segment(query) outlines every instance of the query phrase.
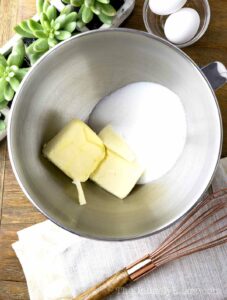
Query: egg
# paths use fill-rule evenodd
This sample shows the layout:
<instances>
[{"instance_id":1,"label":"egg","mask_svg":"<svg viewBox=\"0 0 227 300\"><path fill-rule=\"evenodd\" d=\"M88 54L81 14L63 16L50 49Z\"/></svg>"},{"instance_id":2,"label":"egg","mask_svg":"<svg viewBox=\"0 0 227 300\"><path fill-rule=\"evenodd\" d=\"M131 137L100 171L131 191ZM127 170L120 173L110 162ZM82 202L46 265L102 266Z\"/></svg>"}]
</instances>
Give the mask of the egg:
<instances>
[{"instance_id":1,"label":"egg","mask_svg":"<svg viewBox=\"0 0 227 300\"><path fill-rule=\"evenodd\" d=\"M187 1L188 0L149 0L149 6L152 12L159 15L168 15L175 12L183 7Z\"/></svg>"},{"instance_id":2,"label":"egg","mask_svg":"<svg viewBox=\"0 0 227 300\"><path fill-rule=\"evenodd\" d=\"M136 156L137 161L145 170L138 183L145 184L157 179L161 177L165 174L173 167L183 150L186 138L186 119L183 106L178 95L166 87L156 83L150 82L136 82L127 85L113 92L105 97L99 102L91 113L89 119L89 125L98 133L105 127L109 125L121 136Z\"/></svg>"},{"instance_id":3,"label":"egg","mask_svg":"<svg viewBox=\"0 0 227 300\"><path fill-rule=\"evenodd\" d=\"M189 41L195 36L198 31L200 24L200 17L197 11L191 8L183 8L171 15L167 18L164 28L165 35L167 39L171 42L175 44L181 44L185 43Z\"/></svg>"}]
</instances>

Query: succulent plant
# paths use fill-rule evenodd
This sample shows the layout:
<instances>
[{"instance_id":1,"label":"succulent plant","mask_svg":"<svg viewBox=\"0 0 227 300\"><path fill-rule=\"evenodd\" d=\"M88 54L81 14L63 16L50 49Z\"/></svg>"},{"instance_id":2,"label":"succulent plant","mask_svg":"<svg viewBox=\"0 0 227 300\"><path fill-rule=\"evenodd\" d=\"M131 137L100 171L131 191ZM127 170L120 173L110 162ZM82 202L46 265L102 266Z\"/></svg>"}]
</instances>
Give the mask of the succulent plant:
<instances>
[{"instance_id":1,"label":"succulent plant","mask_svg":"<svg viewBox=\"0 0 227 300\"><path fill-rule=\"evenodd\" d=\"M16 91L18 90L20 83L27 72L30 68L21 68L24 61L25 53L25 48L24 44L22 40L18 40L15 44L10 55L9 55L7 59L0 53L0 110L7 106L8 102L12 100Z\"/></svg>"},{"instance_id":2,"label":"succulent plant","mask_svg":"<svg viewBox=\"0 0 227 300\"><path fill-rule=\"evenodd\" d=\"M2 115L0 111L0 114L0 133L6 129L6 124L4 120L4 119L1 118L3 115L3 113Z\"/></svg>"},{"instance_id":3,"label":"succulent plant","mask_svg":"<svg viewBox=\"0 0 227 300\"><path fill-rule=\"evenodd\" d=\"M82 22L85 24L89 23L93 19L94 15L97 15L101 22L107 24L111 25L112 23L113 18L116 14L116 11L114 7L110 4L110 0L63 0L64 3L70 4L76 7L80 7L79 13L78 15Z\"/></svg>"},{"instance_id":4,"label":"succulent plant","mask_svg":"<svg viewBox=\"0 0 227 300\"><path fill-rule=\"evenodd\" d=\"M36 3L40 21L38 22L32 19L27 20L23 21L15 27L15 31L22 36L28 38L34 38L38 39L35 41L26 49L26 53L31 63L34 64L42 55L61 41L68 39L76 28L77 13L71 10L74 9L70 6L66 6L60 14L59 17L55 7L50 4L48 0L37 0Z\"/></svg>"}]
</instances>

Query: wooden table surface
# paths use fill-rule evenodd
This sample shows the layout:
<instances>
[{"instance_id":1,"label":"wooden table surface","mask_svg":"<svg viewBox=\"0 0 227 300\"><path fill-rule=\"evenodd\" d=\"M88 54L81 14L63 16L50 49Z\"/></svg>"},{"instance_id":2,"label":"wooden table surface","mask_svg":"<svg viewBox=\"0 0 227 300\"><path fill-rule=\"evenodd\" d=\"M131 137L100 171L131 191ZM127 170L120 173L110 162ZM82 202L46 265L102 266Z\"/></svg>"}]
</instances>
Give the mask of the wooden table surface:
<instances>
[{"instance_id":1,"label":"wooden table surface","mask_svg":"<svg viewBox=\"0 0 227 300\"><path fill-rule=\"evenodd\" d=\"M42 221L45 219L30 203L23 194L16 181L11 168L7 151L6 140L0 143L0 300L8 300L19 299L24 300L28 299L28 295L24 276L20 265L10 245L17 239L16 231ZM222 62L227 66L227 0L210 0L212 15L210 27L204 37L195 45L184 50L188 54L192 57L197 64L201 65L205 65L212 61L218 60ZM0 18L1 22L0 29L0 46L4 44L13 34L13 27L20 21L35 14L35 0L0 0ZM224 131L223 156L227 156L227 85L217 92L217 96L221 110L223 119ZM124 27L134 28L144 30L142 15L143 0L136 0L136 6L133 13L124 24Z\"/></svg>"}]
</instances>

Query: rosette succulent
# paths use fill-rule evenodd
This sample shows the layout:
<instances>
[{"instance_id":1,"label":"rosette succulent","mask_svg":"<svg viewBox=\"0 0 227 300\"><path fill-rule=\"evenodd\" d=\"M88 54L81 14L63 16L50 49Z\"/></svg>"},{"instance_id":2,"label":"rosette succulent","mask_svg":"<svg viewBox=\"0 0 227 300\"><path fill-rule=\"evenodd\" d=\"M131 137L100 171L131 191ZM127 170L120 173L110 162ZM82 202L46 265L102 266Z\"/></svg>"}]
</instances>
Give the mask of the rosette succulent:
<instances>
[{"instance_id":1,"label":"rosette succulent","mask_svg":"<svg viewBox=\"0 0 227 300\"><path fill-rule=\"evenodd\" d=\"M18 90L20 83L27 72L30 68L21 68L24 61L25 55L25 48L24 44L22 40L18 40L12 49L11 53L7 59L0 53L0 110L7 106L8 102L12 100L16 91Z\"/></svg>"},{"instance_id":2,"label":"rosette succulent","mask_svg":"<svg viewBox=\"0 0 227 300\"><path fill-rule=\"evenodd\" d=\"M110 4L110 0L63 0L63 2L67 3L80 8L78 15L80 20L85 24L91 22L95 14L96 15L97 15L101 22L107 24L111 25L112 23L113 18L116 14L116 11L114 7Z\"/></svg>"},{"instance_id":3,"label":"rosette succulent","mask_svg":"<svg viewBox=\"0 0 227 300\"><path fill-rule=\"evenodd\" d=\"M23 21L15 27L15 31L22 36L28 38L33 38L37 39L26 49L26 53L31 63L34 64L42 55L61 41L68 39L72 34L76 28L76 24L77 14L71 6L66 6L63 10L59 16L55 7L46 0L37 0L37 9L40 20L38 22L32 19L27 20Z\"/></svg>"}]
</instances>

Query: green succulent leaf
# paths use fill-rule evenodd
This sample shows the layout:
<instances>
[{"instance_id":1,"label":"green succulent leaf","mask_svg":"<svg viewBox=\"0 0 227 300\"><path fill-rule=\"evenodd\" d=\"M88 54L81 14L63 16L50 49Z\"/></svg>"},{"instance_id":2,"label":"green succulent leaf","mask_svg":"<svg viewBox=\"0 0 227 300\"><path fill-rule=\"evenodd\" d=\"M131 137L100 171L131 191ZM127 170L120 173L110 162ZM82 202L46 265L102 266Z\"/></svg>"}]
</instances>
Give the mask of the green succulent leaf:
<instances>
[{"instance_id":1,"label":"green succulent leaf","mask_svg":"<svg viewBox=\"0 0 227 300\"><path fill-rule=\"evenodd\" d=\"M97 4L95 5L90 7L94 14L99 15L101 13L101 9Z\"/></svg>"},{"instance_id":2,"label":"green succulent leaf","mask_svg":"<svg viewBox=\"0 0 227 300\"><path fill-rule=\"evenodd\" d=\"M34 35L38 38L47 38L48 36L45 32L41 30L36 30L38 31L34 31Z\"/></svg>"},{"instance_id":3,"label":"green succulent leaf","mask_svg":"<svg viewBox=\"0 0 227 300\"><path fill-rule=\"evenodd\" d=\"M39 39L33 43L33 50L36 52L40 52L44 53L49 50L48 40L44 38L40 38L42 39Z\"/></svg>"},{"instance_id":4,"label":"green succulent leaf","mask_svg":"<svg viewBox=\"0 0 227 300\"><path fill-rule=\"evenodd\" d=\"M20 68L22 69L18 69L15 73L15 77L19 80L20 83L22 81L25 75L26 75L30 68Z\"/></svg>"},{"instance_id":5,"label":"green succulent leaf","mask_svg":"<svg viewBox=\"0 0 227 300\"><path fill-rule=\"evenodd\" d=\"M37 53L29 55L29 59L31 63L31 65L34 65L41 57L44 53Z\"/></svg>"},{"instance_id":6,"label":"green succulent leaf","mask_svg":"<svg viewBox=\"0 0 227 300\"><path fill-rule=\"evenodd\" d=\"M35 36L34 37L33 33L25 31L20 25L20 24L14 27L14 31L20 35L27 38L34 38Z\"/></svg>"},{"instance_id":7,"label":"green succulent leaf","mask_svg":"<svg viewBox=\"0 0 227 300\"><path fill-rule=\"evenodd\" d=\"M4 96L7 101L11 101L12 100L14 95L14 91L13 89L8 82L7 82L4 89Z\"/></svg>"},{"instance_id":8,"label":"green succulent leaf","mask_svg":"<svg viewBox=\"0 0 227 300\"><path fill-rule=\"evenodd\" d=\"M7 84L6 80L4 78L0 78L0 102L4 100L5 100L4 91Z\"/></svg>"},{"instance_id":9,"label":"green succulent leaf","mask_svg":"<svg viewBox=\"0 0 227 300\"><path fill-rule=\"evenodd\" d=\"M50 5L49 1L48 0L44 0L43 9L42 10L45 14L47 11L47 10Z\"/></svg>"},{"instance_id":10,"label":"green succulent leaf","mask_svg":"<svg viewBox=\"0 0 227 300\"><path fill-rule=\"evenodd\" d=\"M63 3L70 4L70 0L62 0Z\"/></svg>"},{"instance_id":11,"label":"green succulent leaf","mask_svg":"<svg viewBox=\"0 0 227 300\"><path fill-rule=\"evenodd\" d=\"M52 27L49 21L44 21L44 30L48 32L50 29L51 31L51 27ZM53 21L52 19L51 23Z\"/></svg>"},{"instance_id":12,"label":"green succulent leaf","mask_svg":"<svg viewBox=\"0 0 227 300\"><path fill-rule=\"evenodd\" d=\"M9 83L12 89L13 89L16 93L20 85L20 83L18 79L14 77L10 78L10 79Z\"/></svg>"},{"instance_id":13,"label":"green succulent leaf","mask_svg":"<svg viewBox=\"0 0 227 300\"><path fill-rule=\"evenodd\" d=\"M67 31L62 30L62 31L57 32L60 33L55 37L59 40L62 41L67 39L71 37L71 33Z\"/></svg>"},{"instance_id":14,"label":"green succulent leaf","mask_svg":"<svg viewBox=\"0 0 227 300\"><path fill-rule=\"evenodd\" d=\"M61 23L55 23L54 25L54 29L57 30L59 30L61 25L59 24Z\"/></svg>"},{"instance_id":15,"label":"green succulent leaf","mask_svg":"<svg viewBox=\"0 0 227 300\"><path fill-rule=\"evenodd\" d=\"M101 22L105 24L111 25L112 23L113 18L102 13L101 12L98 16Z\"/></svg>"},{"instance_id":16,"label":"green succulent leaf","mask_svg":"<svg viewBox=\"0 0 227 300\"><path fill-rule=\"evenodd\" d=\"M48 44L50 48L51 48L58 44L58 41L54 38L49 38L48 40Z\"/></svg>"},{"instance_id":17,"label":"green succulent leaf","mask_svg":"<svg viewBox=\"0 0 227 300\"><path fill-rule=\"evenodd\" d=\"M82 13L82 20L85 24L88 23L93 19L93 14L94 16L93 12L89 7L83 6Z\"/></svg>"},{"instance_id":18,"label":"green succulent leaf","mask_svg":"<svg viewBox=\"0 0 227 300\"><path fill-rule=\"evenodd\" d=\"M79 19L77 20L82 20L82 13L84 6L85 5L82 5L79 10L78 13L77 18Z\"/></svg>"},{"instance_id":19,"label":"green succulent leaf","mask_svg":"<svg viewBox=\"0 0 227 300\"><path fill-rule=\"evenodd\" d=\"M99 3L101 11L101 12L107 16L108 16L112 17L116 15L116 11L114 7L113 6L109 4L105 4Z\"/></svg>"},{"instance_id":20,"label":"green succulent leaf","mask_svg":"<svg viewBox=\"0 0 227 300\"><path fill-rule=\"evenodd\" d=\"M0 66L0 77L3 77L5 72L5 65L4 67L1 63Z\"/></svg>"},{"instance_id":21,"label":"green succulent leaf","mask_svg":"<svg viewBox=\"0 0 227 300\"><path fill-rule=\"evenodd\" d=\"M24 60L25 54L25 49L24 44L22 40L18 40L15 45L12 49L12 51L7 60L8 65L11 66L15 65L16 66L20 67L22 64Z\"/></svg>"},{"instance_id":22,"label":"green succulent leaf","mask_svg":"<svg viewBox=\"0 0 227 300\"><path fill-rule=\"evenodd\" d=\"M66 15L70 14L73 10L72 6L70 5L68 5L64 7L60 14L61 15Z\"/></svg>"},{"instance_id":23,"label":"green succulent leaf","mask_svg":"<svg viewBox=\"0 0 227 300\"><path fill-rule=\"evenodd\" d=\"M20 24L20 27L25 31L28 33L32 34L32 32L28 25L28 20L24 20L26 21L22 21Z\"/></svg>"},{"instance_id":24,"label":"green succulent leaf","mask_svg":"<svg viewBox=\"0 0 227 300\"><path fill-rule=\"evenodd\" d=\"M55 22L54 20L51 20L50 24L51 28L54 28Z\"/></svg>"},{"instance_id":25,"label":"green succulent leaf","mask_svg":"<svg viewBox=\"0 0 227 300\"><path fill-rule=\"evenodd\" d=\"M72 23L68 23L65 27L64 29L69 32L72 33L76 28L77 23L75 22L70 22Z\"/></svg>"},{"instance_id":26,"label":"green succulent leaf","mask_svg":"<svg viewBox=\"0 0 227 300\"><path fill-rule=\"evenodd\" d=\"M46 14L49 20L52 21L50 20L55 20L57 16L57 11L55 7L53 6L49 6L46 12Z\"/></svg>"},{"instance_id":27,"label":"green succulent leaf","mask_svg":"<svg viewBox=\"0 0 227 300\"><path fill-rule=\"evenodd\" d=\"M81 0L71 0L71 5L72 5L76 7L80 7L83 3L85 1Z\"/></svg>"},{"instance_id":28,"label":"green succulent leaf","mask_svg":"<svg viewBox=\"0 0 227 300\"><path fill-rule=\"evenodd\" d=\"M28 21L28 25L32 32L37 31L42 31L43 29L42 25L39 23L31 19L29 20Z\"/></svg>"},{"instance_id":29,"label":"green succulent leaf","mask_svg":"<svg viewBox=\"0 0 227 300\"><path fill-rule=\"evenodd\" d=\"M0 132L5 130L6 128L6 124L4 120L0 120Z\"/></svg>"},{"instance_id":30,"label":"green succulent leaf","mask_svg":"<svg viewBox=\"0 0 227 300\"><path fill-rule=\"evenodd\" d=\"M45 13L41 13L40 16L40 22L43 28L46 29L50 29L50 22L46 14Z\"/></svg>"},{"instance_id":31,"label":"green succulent leaf","mask_svg":"<svg viewBox=\"0 0 227 300\"><path fill-rule=\"evenodd\" d=\"M1 54L0 55L0 65L3 65L1 66L6 67L7 66L7 62L5 57Z\"/></svg>"},{"instance_id":32,"label":"green succulent leaf","mask_svg":"<svg viewBox=\"0 0 227 300\"><path fill-rule=\"evenodd\" d=\"M66 22L65 20L66 24L69 23L76 21L77 17L77 13L76 12L72 12L66 16Z\"/></svg>"},{"instance_id":33,"label":"green succulent leaf","mask_svg":"<svg viewBox=\"0 0 227 300\"><path fill-rule=\"evenodd\" d=\"M85 24L82 20L78 20L76 23L76 27L80 30L85 26Z\"/></svg>"},{"instance_id":34,"label":"green succulent leaf","mask_svg":"<svg viewBox=\"0 0 227 300\"><path fill-rule=\"evenodd\" d=\"M36 0L36 8L37 12L39 15L43 12L43 8L44 2L43 0Z\"/></svg>"},{"instance_id":35,"label":"green succulent leaf","mask_svg":"<svg viewBox=\"0 0 227 300\"><path fill-rule=\"evenodd\" d=\"M8 101L4 100L2 101L0 101L0 110L1 110L7 107L8 103Z\"/></svg>"},{"instance_id":36,"label":"green succulent leaf","mask_svg":"<svg viewBox=\"0 0 227 300\"><path fill-rule=\"evenodd\" d=\"M86 7L90 7L94 5L95 1L96 0L84 0L84 3Z\"/></svg>"},{"instance_id":37,"label":"green succulent leaf","mask_svg":"<svg viewBox=\"0 0 227 300\"><path fill-rule=\"evenodd\" d=\"M95 0L98 2L105 4L109 4L110 2L110 0Z\"/></svg>"},{"instance_id":38,"label":"green succulent leaf","mask_svg":"<svg viewBox=\"0 0 227 300\"><path fill-rule=\"evenodd\" d=\"M60 27L58 28L63 28L65 24L66 20L66 15L61 15L57 17L55 21L55 24L60 24Z\"/></svg>"},{"instance_id":39,"label":"green succulent leaf","mask_svg":"<svg viewBox=\"0 0 227 300\"><path fill-rule=\"evenodd\" d=\"M33 50L34 43L33 43L28 47L26 49L26 53L28 57L31 55L36 53L34 49Z\"/></svg>"}]
</instances>

